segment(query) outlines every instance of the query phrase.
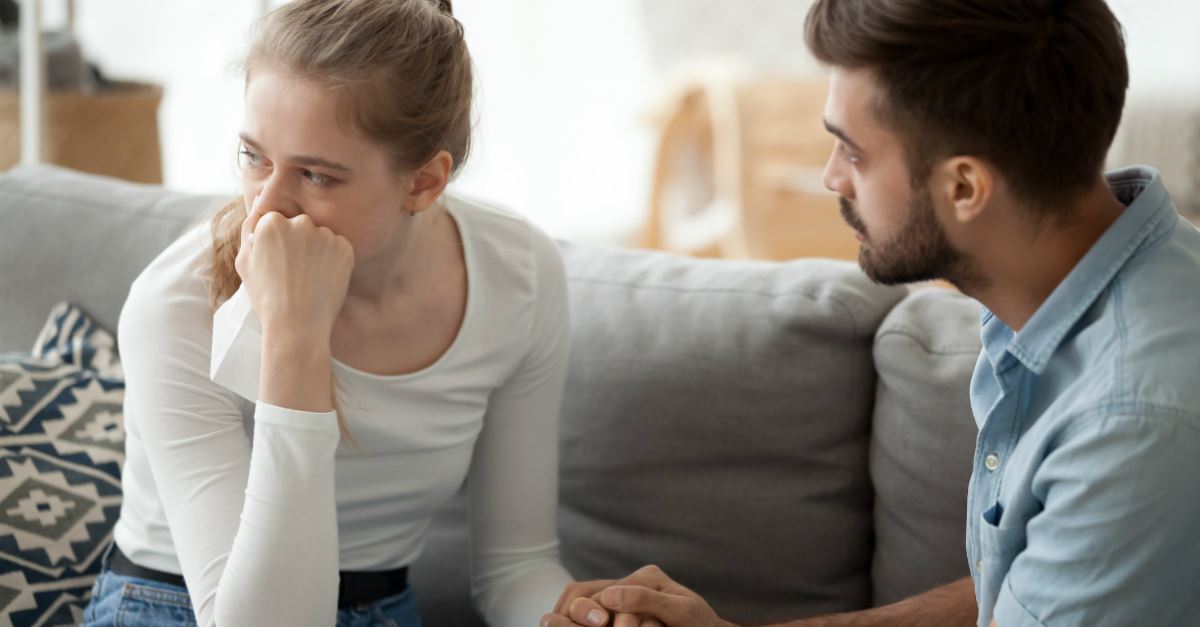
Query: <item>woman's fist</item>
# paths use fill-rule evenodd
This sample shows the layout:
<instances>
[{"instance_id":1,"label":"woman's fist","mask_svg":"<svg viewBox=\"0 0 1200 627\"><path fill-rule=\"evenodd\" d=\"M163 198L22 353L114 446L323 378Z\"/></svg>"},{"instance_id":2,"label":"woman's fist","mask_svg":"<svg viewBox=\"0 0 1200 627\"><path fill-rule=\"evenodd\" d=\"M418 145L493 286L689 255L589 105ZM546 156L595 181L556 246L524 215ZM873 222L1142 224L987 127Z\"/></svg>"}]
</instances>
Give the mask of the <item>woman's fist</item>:
<instances>
[{"instance_id":1,"label":"woman's fist","mask_svg":"<svg viewBox=\"0 0 1200 627\"><path fill-rule=\"evenodd\" d=\"M236 269L246 287L255 313L266 331L297 333L307 336L328 337L345 299L354 262L354 251L348 240L325 227L317 226L305 213L289 218L276 211L260 211L260 195L255 201L242 225L240 250L235 263Z\"/></svg>"}]
</instances>

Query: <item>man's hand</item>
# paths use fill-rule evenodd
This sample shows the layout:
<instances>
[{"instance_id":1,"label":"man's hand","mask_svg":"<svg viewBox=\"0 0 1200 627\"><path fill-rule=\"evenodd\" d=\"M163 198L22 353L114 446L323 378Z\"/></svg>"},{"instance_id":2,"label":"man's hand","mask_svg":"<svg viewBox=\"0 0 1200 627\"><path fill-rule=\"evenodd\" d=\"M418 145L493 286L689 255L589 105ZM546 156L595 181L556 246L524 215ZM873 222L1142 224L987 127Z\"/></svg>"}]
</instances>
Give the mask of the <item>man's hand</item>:
<instances>
[{"instance_id":1,"label":"man's hand","mask_svg":"<svg viewBox=\"0 0 1200 627\"><path fill-rule=\"evenodd\" d=\"M642 581L650 582L648 578L644 580L639 571L621 580L600 580L570 584L562 594L552 614L545 615L541 622L541 627L597 627L611 625L615 627L663 627L661 622L656 619L623 613L612 614L599 604L598 600L601 592L612 585L634 585Z\"/></svg>"},{"instance_id":2,"label":"man's hand","mask_svg":"<svg viewBox=\"0 0 1200 627\"><path fill-rule=\"evenodd\" d=\"M619 581L600 581L575 584L566 590L554 613L543 618L542 627L599 627L606 624L610 615L614 616L612 627L737 627L719 618L711 607L697 594L670 579L662 570L655 566L648 566Z\"/></svg>"}]
</instances>

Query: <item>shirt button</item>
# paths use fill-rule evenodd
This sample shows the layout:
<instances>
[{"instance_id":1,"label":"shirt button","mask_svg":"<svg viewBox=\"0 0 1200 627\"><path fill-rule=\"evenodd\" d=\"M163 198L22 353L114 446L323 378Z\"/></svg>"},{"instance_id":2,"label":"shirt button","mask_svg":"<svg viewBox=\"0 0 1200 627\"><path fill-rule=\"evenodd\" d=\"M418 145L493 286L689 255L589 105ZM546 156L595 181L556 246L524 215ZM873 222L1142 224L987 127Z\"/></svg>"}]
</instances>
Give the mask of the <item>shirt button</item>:
<instances>
[{"instance_id":1,"label":"shirt button","mask_svg":"<svg viewBox=\"0 0 1200 627\"><path fill-rule=\"evenodd\" d=\"M990 471L994 471L998 469L1000 465L1000 460L998 456L994 453L986 456L984 463L985 467Z\"/></svg>"},{"instance_id":2,"label":"shirt button","mask_svg":"<svg viewBox=\"0 0 1200 627\"><path fill-rule=\"evenodd\" d=\"M984 568L984 564L982 560L978 560L975 565L976 567L976 571L978 572L982 572Z\"/></svg>"}]
</instances>

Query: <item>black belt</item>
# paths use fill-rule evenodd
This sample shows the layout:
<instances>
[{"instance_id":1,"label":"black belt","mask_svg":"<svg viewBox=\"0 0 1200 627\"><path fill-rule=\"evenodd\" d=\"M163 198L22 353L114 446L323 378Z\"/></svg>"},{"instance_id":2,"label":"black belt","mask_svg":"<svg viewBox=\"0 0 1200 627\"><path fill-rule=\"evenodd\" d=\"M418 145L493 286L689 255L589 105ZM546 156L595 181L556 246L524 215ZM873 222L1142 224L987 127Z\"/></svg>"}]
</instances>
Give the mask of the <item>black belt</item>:
<instances>
[{"instance_id":1,"label":"black belt","mask_svg":"<svg viewBox=\"0 0 1200 627\"><path fill-rule=\"evenodd\" d=\"M338 609L370 604L387 597L404 592L407 588L407 578L408 568L403 568L387 571L339 571ZM114 542L108 561L108 568L115 573L169 584L187 589L182 576L143 567L134 563L125 556Z\"/></svg>"}]
</instances>

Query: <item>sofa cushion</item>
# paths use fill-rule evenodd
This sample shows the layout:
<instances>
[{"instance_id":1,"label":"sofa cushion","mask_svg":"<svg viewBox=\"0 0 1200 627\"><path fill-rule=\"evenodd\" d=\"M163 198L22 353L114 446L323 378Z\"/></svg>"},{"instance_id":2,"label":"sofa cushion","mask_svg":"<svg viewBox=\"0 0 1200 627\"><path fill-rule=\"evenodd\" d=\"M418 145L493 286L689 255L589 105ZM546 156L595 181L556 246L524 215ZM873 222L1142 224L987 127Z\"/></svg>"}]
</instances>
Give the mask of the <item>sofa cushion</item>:
<instances>
[{"instance_id":1,"label":"sofa cushion","mask_svg":"<svg viewBox=\"0 0 1200 627\"><path fill-rule=\"evenodd\" d=\"M871 441L870 467L875 493L876 547L873 564L873 601L878 605L890 603L969 575L965 546L966 491L971 471L977 431L969 403L969 382L980 351L978 302L951 290L925 289L915 292L894 309L880 327L873 352L879 377Z\"/></svg>"},{"instance_id":2,"label":"sofa cushion","mask_svg":"<svg viewBox=\"0 0 1200 627\"><path fill-rule=\"evenodd\" d=\"M133 184L47 165L20 166L0 175L0 302L0 351L25 350L29 339L35 336L46 312L57 302L69 301L83 308L104 328L113 329L132 280L160 252L189 226L210 216L221 203L222 198L169 192L155 186Z\"/></svg>"},{"instance_id":3,"label":"sofa cushion","mask_svg":"<svg viewBox=\"0 0 1200 627\"><path fill-rule=\"evenodd\" d=\"M124 458L124 433L122 415L124 386L112 336L97 327L78 308L62 303L54 308L32 354L11 353L0 355L0 624L27 625L78 625L121 508L120 473Z\"/></svg>"},{"instance_id":4,"label":"sofa cushion","mask_svg":"<svg viewBox=\"0 0 1200 627\"><path fill-rule=\"evenodd\" d=\"M764 622L866 607L870 601L871 489L866 469L875 376L870 352L876 327L905 291L872 285L853 263L818 260L773 263L703 260L585 245L565 245L572 310L572 354L562 427L561 526L565 565L579 578L616 577L651 562L704 595L723 616L733 621Z\"/></svg>"}]
</instances>

